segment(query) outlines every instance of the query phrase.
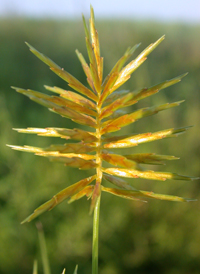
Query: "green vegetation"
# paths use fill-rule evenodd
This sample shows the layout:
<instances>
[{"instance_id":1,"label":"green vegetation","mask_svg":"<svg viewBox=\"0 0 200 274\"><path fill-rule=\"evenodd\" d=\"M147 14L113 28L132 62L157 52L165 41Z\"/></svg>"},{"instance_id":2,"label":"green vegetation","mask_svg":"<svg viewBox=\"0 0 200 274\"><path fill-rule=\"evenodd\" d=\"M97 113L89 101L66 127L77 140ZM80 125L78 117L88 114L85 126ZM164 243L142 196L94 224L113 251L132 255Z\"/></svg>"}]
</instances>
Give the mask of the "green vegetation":
<instances>
[{"instance_id":1,"label":"green vegetation","mask_svg":"<svg viewBox=\"0 0 200 274\"><path fill-rule=\"evenodd\" d=\"M1 206L0 221L3 225L1 231L0 273L24 273L30 271L34 257L39 257L36 230L33 223L21 226L19 224L32 210L64 187L91 175L84 171L77 172L61 165L50 163L44 159L12 151L4 147L4 143L33 145L41 147L57 141L53 139L19 135L10 131L11 127L19 128L28 127L62 127L73 128L76 124L47 111L29 100L14 93L9 88L10 84L35 90L40 90L43 84L59 86L66 89L66 83L48 71L44 65L31 55L21 41L27 41L66 69L84 83L85 78L74 52L76 46L86 56L83 44L82 24L78 22L32 22L31 21L2 21L0 32L2 42L0 46L1 64L0 84L1 88L1 105L2 113L0 121L2 130L1 137L1 173L0 192ZM153 96L141 101L138 105L143 107L186 99L186 103L177 108L150 118L145 118L142 123L134 124L134 128L125 128L125 134L133 132L140 133L168 128L192 125L197 125L181 137L141 145L140 151L179 156L181 160L168 164L164 169L184 174L198 176L199 158L198 126L199 96L200 81L198 77L200 71L199 64L200 57L198 35L199 27L174 26L134 23L127 22L116 24L97 22L101 42L102 54L105 58L105 76L127 47L141 41L143 50L149 43L156 40L165 32L167 38L134 75L124 88L132 90L158 83L189 71L189 75L179 84L160 92L158 96ZM112 196L103 195L102 210L100 222L100 272L105 273L169 273L198 273L200 252L198 245L199 237L198 202L193 204L173 204L167 202L151 201L147 204L119 200ZM61 273L64 266L67 273L72 273L78 260L80 273L90 273L92 221L87 213L89 210L88 201L81 200L72 205L62 204L51 212L42 216L52 270L52 273ZM152 183L137 179L133 186L143 189L195 198L199 196L198 182L189 183L159 182Z\"/></svg>"}]
</instances>

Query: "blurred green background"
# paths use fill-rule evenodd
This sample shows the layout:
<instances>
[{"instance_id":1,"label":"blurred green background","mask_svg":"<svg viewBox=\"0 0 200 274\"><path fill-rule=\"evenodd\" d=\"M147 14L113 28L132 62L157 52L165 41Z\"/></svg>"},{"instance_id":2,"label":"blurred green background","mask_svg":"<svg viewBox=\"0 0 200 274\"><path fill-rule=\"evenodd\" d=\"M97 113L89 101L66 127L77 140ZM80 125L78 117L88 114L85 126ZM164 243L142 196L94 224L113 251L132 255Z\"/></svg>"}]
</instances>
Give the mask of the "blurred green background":
<instances>
[{"instance_id":1,"label":"blurred green background","mask_svg":"<svg viewBox=\"0 0 200 274\"><path fill-rule=\"evenodd\" d=\"M21 221L37 207L65 187L89 175L90 171L78 171L30 154L11 150L4 144L24 145L22 144L45 147L52 143L63 143L63 140L20 134L12 130L12 128L40 127L62 127L71 128L76 127L75 123L54 114L12 90L11 85L46 92L43 85L54 85L67 89L67 84L49 70L47 66L30 53L23 41L26 41L45 54L80 80L86 83L84 74L74 51L77 47L86 56L82 21L59 21L47 20L43 21L19 19L0 19L0 126L1 130L0 139L0 273L31 273L34 258L39 260L40 274L42 270L37 232L34 221L28 224L20 225ZM200 129L200 26L165 24L149 22L109 21L98 21L96 25L99 32L102 56L104 56L104 77L125 51L127 47L142 42L141 46L134 56L165 33L167 39L149 56L147 61L134 73L129 81L123 88L132 90L153 85L186 72L190 72L180 83L163 90L158 94L141 101L135 108L176 101L185 99L186 101L177 108L171 109L140 121L124 129L126 133L134 132L138 133L194 125L187 133L175 138L140 145L134 151L159 153L178 156L181 160L170 162L156 169L199 177L200 145L199 139ZM150 273L183 274L200 273L200 232L199 201L191 203L178 203L149 200L148 204L134 202L103 194L100 221L100 274L143 274ZM91 272L92 216L88 215L90 202L84 199L69 205L65 202L39 218L43 223L51 265L52 273L61 273L65 266L67 274L72 273L77 263L79 264L79 273L86 274ZM191 182L177 181L158 182L134 179L130 181L136 188L200 199L200 191L199 180Z\"/></svg>"}]
</instances>

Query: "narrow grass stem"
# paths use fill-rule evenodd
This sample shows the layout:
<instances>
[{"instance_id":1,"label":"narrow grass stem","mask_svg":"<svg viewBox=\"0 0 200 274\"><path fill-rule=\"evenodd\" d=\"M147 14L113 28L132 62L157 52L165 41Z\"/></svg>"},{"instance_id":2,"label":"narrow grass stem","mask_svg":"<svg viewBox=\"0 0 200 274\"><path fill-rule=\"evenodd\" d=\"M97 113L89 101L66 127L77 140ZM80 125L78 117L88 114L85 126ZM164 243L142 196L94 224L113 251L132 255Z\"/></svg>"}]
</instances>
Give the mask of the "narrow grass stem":
<instances>
[{"instance_id":1,"label":"narrow grass stem","mask_svg":"<svg viewBox=\"0 0 200 274\"><path fill-rule=\"evenodd\" d=\"M99 228L99 223L100 205L100 200L101 196L99 196L97 200L97 202L94 209L93 224L93 238L92 255L92 274L98 274L98 246Z\"/></svg>"},{"instance_id":2,"label":"narrow grass stem","mask_svg":"<svg viewBox=\"0 0 200 274\"><path fill-rule=\"evenodd\" d=\"M36 226L38 230L39 241L41 253L42 259L43 268L44 274L51 274L49 262L48 257L46 245L45 237L44 235L42 223L38 222L36 225Z\"/></svg>"},{"instance_id":3,"label":"narrow grass stem","mask_svg":"<svg viewBox=\"0 0 200 274\"><path fill-rule=\"evenodd\" d=\"M93 236L92 255L92 274L98 274L98 248L99 228L99 221L100 209L101 189L99 191L99 195L96 202L94 209L93 222ZM101 155L102 151L101 136L101 120L100 122L101 107L99 107L99 101L98 101L96 109L97 111L96 123L97 125L96 132L96 136L98 140L97 142L96 161L97 165L96 172L97 173L96 184L100 186L102 181L102 159ZM100 100L100 91L98 92L99 96Z\"/></svg>"}]
</instances>

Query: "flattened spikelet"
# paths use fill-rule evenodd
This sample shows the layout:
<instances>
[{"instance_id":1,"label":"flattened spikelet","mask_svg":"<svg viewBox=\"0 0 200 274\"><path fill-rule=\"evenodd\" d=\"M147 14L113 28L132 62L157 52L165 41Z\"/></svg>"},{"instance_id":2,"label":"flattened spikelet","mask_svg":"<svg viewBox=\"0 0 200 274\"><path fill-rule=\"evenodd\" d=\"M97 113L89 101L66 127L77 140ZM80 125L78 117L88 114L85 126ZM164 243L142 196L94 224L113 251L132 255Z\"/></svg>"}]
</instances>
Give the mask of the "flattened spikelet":
<instances>
[{"instance_id":1,"label":"flattened spikelet","mask_svg":"<svg viewBox=\"0 0 200 274\"><path fill-rule=\"evenodd\" d=\"M116 90L130 78L132 73L146 60L148 55L164 40L163 36L143 50L137 57L126 64L137 49L139 44L127 49L124 54L116 63L108 75L103 81L103 59L100 54L100 47L98 33L95 27L93 8L91 6L91 15L88 28L83 15L86 46L89 59L88 64L83 55L76 49L76 53L87 79L88 86L84 85L77 79L46 56L27 43L30 51L46 64L56 74L66 82L73 90L67 90L54 86L44 86L56 95L51 96L34 90L12 87L18 92L27 96L32 100L46 107L50 110L87 128L84 129L75 128L73 129L52 127L42 128L14 129L22 133L37 134L38 136L57 137L67 140L66 144L55 144L45 148L26 146L10 146L12 149L29 152L45 157L52 161L60 162L71 167L96 171L95 175L84 179L66 188L58 193L51 199L35 210L36 211L22 222L29 222L44 212L50 210L63 201L70 197L69 203L86 196L91 199L91 213L100 197L101 190L126 199L144 201L143 199L150 198L163 200L184 202L190 199L144 191L135 189L132 185L133 179L130 184L120 177L139 178L163 181L169 179L190 181L197 178L190 177L168 172L159 172L144 169L144 165L163 165L165 161L178 159L177 157L168 155L160 155L153 153L135 153L121 155L112 151L116 148L127 148L136 146L140 144L170 137L176 137L187 130L187 127L177 129L173 128L159 131L136 134L112 136L110 134L145 117L153 115L161 111L180 105L183 101L143 108L128 114L126 107L130 106L147 97L157 93L157 92L181 81L185 74L179 76L148 88L141 88L136 91ZM102 186L102 178L118 188L107 188ZM94 186L88 184L95 180ZM107 166L115 166L104 168L105 161ZM92 128L89 132L88 127Z\"/></svg>"}]
</instances>

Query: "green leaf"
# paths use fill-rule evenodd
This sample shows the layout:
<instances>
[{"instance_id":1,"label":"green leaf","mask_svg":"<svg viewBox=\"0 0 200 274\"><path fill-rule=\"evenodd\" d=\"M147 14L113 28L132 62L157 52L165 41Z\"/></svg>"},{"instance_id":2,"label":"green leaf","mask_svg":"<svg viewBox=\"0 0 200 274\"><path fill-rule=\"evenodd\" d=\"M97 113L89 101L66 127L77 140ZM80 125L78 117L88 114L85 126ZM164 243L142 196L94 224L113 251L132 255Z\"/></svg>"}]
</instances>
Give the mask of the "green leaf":
<instances>
[{"instance_id":1,"label":"green leaf","mask_svg":"<svg viewBox=\"0 0 200 274\"><path fill-rule=\"evenodd\" d=\"M100 100L99 104L101 105L107 97L108 95L112 93L115 89L112 89L116 82L119 77L119 74L121 69L124 64L130 57L137 48L138 48L139 44L137 45L135 45L132 49L128 48L125 53L115 65L104 81L103 86L103 92L100 98Z\"/></svg>"},{"instance_id":2,"label":"green leaf","mask_svg":"<svg viewBox=\"0 0 200 274\"><path fill-rule=\"evenodd\" d=\"M51 96L35 91L29 89L27 90L21 88L15 87L10 87L16 90L18 92L22 94L27 96L28 97L32 100L46 107L51 108L52 108L57 106L53 99L52 100Z\"/></svg>"},{"instance_id":3,"label":"green leaf","mask_svg":"<svg viewBox=\"0 0 200 274\"><path fill-rule=\"evenodd\" d=\"M87 114L89 115L96 116L96 112L88 108L83 105L78 104L70 100L65 99L57 96L51 96L35 91L29 89L27 90L15 87L11 87L14 89L18 92L23 94L27 96L32 100L44 106L52 109L58 107L63 107L68 109L69 107L72 111L76 111L79 113Z\"/></svg>"},{"instance_id":4,"label":"green leaf","mask_svg":"<svg viewBox=\"0 0 200 274\"><path fill-rule=\"evenodd\" d=\"M119 76L115 84L111 90L110 93L117 89L129 79L131 74L146 60L148 55L163 41L165 36L162 36L161 38L156 41L156 42L149 45L145 50L140 53L136 59L132 61L120 71Z\"/></svg>"},{"instance_id":5,"label":"green leaf","mask_svg":"<svg viewBox=\"0 0 200 274\"><path fill-rule=\"evenodd\" d=\"M79 113L73 110L68 108L69 109L62 107L55 107L51 109L49 109L56 113L62 116L72 120L73 121L79 124L81 124L92 127L92 128L96 128L96 120L93 118L87 115Z\"/></svg>"},{"instance_id":6,"label":"green leaf","mask_svg":"<svg viewBox=\"0 0 200 274\"><path fill-rule=\"evenodd\" d=\"M112 88L116 81L118 77L119 73L117 72L113 72L110 76L107 82L106 83L102 93L99 101L99 105L101 106L106 98L110 93L111 88Z\"/></svg>"},{"instance_id":7,"label":"green leaf","mask_svg":"<svg viewBox=\"0 0 200 274\"><path fill-rule=\"evenodd\" d=\"M89 160L93 158L93 156L92 155L82 154L74 154L70 153L66 154L58 154L51 152L53 153L48 152L50 153L37 153L37 155L42 156L48 157L50 161L53 161L63 163L67 166L68 166L81 169L89 169L96 168L97 166L96 162L93 160Z\"/></svg>"},{"instance_id":8,"label":"green leaf","mask_svg":"<svg viewBox=\"0 0 200 274\"><path fill-rule=\"evenodd\" d=\"M90 215L92 213L95 207L98 200L99 198L100 200L101 190L101 178L98 178L97 176L96 183L94 186L94 187L91 199L90 211Z\"/></svg>"},{"instance_id":9,"label":"green leaf","mask_svg":"<svg viewBox=\"0 0 200 274\"><path fill-rule=\"evenodd\" d=\"M104 102L104 105L107 105L113 102L118 99L119 99L124 96L128 94L129 93L131 92L128 90L123 90L117 91L119 90L115 91L106 98Z\"/></svg>"},{"instance_id":10,"label":"green leaf","mask_svg":"<svg viewBox=\"0 0 200 274\"><path fill-rule=\"evenodd\" d=\"M63 79L69 83L69 87L70 86L77 91L84 94L85 95L94 100L96 100L97 99L95 95L93 93L74 77L70 74L68 72L64 71L64 69L60 67L50 59L43 54L38 51L29 44L26 41L26 43L30 49L30 51L34 54L41 60L50 67L50 69L58 75Z\"/></svg>"},{"instance_id":11,"label":"green leaf","mask_svg":"<svg viewBox=\"0 0 200 274\"><path fill-rule=\"evenodd\" d=\"M166 155L158 155L154 153L143 153L141 154L135 154L125 155L126 158L134 161L138 163L147 164L158 165L162 165L164 164L163 160L174 160L179 159L178 157Z\"/></svg>"},{"instance_id":12,"label":"green leaf","mask_svg":"<svg viewBox=\"0 0 200 274\"><path fill-rule=\"evenodd\" d=\"M44 149L36 147L28 146L19 146L7 145L10 147L15 150L21 151L34 153L39 156L41 156L48 157L51 161L55 161L63 163L67 166L75 167L81 169L86 169L95 168L97 165L94 160L95 156L94 155L70 153L61 153L58 151L45 151Z\"/></svg>"},{"instance_id":13,"label":"green leaf","mask_svg":"<svg viewBox=\"0 0 200 274\"><path fill-rule=\"evenodd\" d=\"M101 154L103 160L113 165L118 166L129 168L135 168L137 166L136 162L133 161L128 159L124 156L116 154L112 154L105 151L103 151L105 152Z\"/></svg>"},{"instance_id":14,"label":"green leaf","mask_svg":"<svg viewBox=\"0 0 200 274\"><path fill-rule=\"evenodd\" d=\"M166 179L181 180L191 181L199 178L184 176L175 173L163 172L155 172L150 170L148 171L141 171L134 169L130 169L112 168L105 168L104 167L103 172L113 175L121 177L134 178L142 178L146 179L155 180L165 181Z\"/></svg>"},{"instance_id":15,"label":"green leaf","mask_svg":"<svg viewBox=\"0 0 200 274\"><path fill-rule=\"evenodd\" d=\"M75 269L73 274L77 274L78 269L78 265L76 265Z\"/></svg>"},{"instance_id":16,"label":"green leaf","mask_svg":"<svg viewBox=\"0 0 200 274\"><path fill-rule=\"evenodd\" d=\"M113 120L109 120L103 123L102 128L101 134L103 134L111 132L120 130L122 126L123 127L126 126L142 118L156 114L160 111L181 105L179 104L185 101L177 101L179 102L169 103L157 106L147 108L143 108L136 111L130 114L126 114L118 118Z\"/></svg>"},{"instance_id":17,"label":"green leaf","mask_svg":"<svg viewBox=\"0 0 200 274\"><path fill-rule=\"evenodd\" d=\"M90 11L91 9L90 26L90 30L92 46L93 48L96 61L98 74L99 84L102 80L102 65L100 55L100 50L98 34L97 30L95 28L94 12L92 6L91 7Z\"/></svg>"},{"instance_id":18,"label":"green leaf","mask_svg":"<svg viewBox=\"0 0 200 274\"><path fill-rule=\"evenodd\" d=\"M60 154L72 153L76 153L79 154L94 151L96 150L96 147L89 146L83 143L66 143L68 144L60 145L52 145L46 148L33 147L29 146L9 146L12 148L16 150L25 151L27 152L40 153L46 152L46 155L50 155L51 153L49 152L56 152ZM89 159L93 158L93 156L89 155L88 156Z\"/></svg>"},{"instance_id":19,"label":"green leaf","mask_svg":"<svg viewBox=\"0 0 200 274\"><path fill-rule=\"evenodd\" d=\"M154 133L146 133L130 136L131 137L118 136L115 138L105 138L104 141L109 143L105 144L104 143L104 148L124 148L137 146L139 144L153 141L165 138L176 137L180 134L184 133L189 127L185 127L183 128L175 129L173 128L156 132Z\"/></svg>"},{"instance_id":20,"label":"green leaf","mask_svg":"<svg viewBox=\"0 0 200 274\"><path fill-rule=\"evenodd\" d=\"M131 100L126 103L125 106L129 106L134 104L138 102L138 101L154 94L158 92L162 89L166 88L177 83L181 81L181 79L187 75L189 73L186 73L170 80L167 80L161 83L156 85L149 88L144 88L137 92L131 92L133 96Z\"/></svg>"},{"instance_id":21,"label":"green leaf","mask_svg":"<svg viewBox=\"0 0 200 274\"><path fill-rule=\"evenodd\" d=\"M143 202L147 202L143 200L139 199L136 194L135 196L130 194L133 193L129 191L131 190L124 190L112 188L109 188L102 186L102 191L115 195L119 197L133 200Z\"/></svg>"},{"instance_id":22,"label":"green leaf","mask_svg":"<svg viewBox=\"0 0 200 274\"><path fill-rule=\"evenodd\" d=\"M90 69L83 56L77 49L76 52L76 53L78 57L87 78L87 81L93 91L96 93L95 83L94 83L92 75Z\"/></svg>"},{"instance_id":23,"label":"green leaf","mask_svg":"<svg viewBox=\"0 0 200 274\"><path fill-rule=\"evenodd\" d=\"M38 265L36 260L34 260L33 269L33 274L38 274Z\"/></svg>"},{"instance_id":24,"label":"green leaf","mask_svg":"<svg viewBox=\"0 0 200 274\"><path fill-rule=\"evenodd\" d=\"M89 185L91 186L87 186L83 189L71 197L69 201L67 202L70 203L71 203L77 200L83 198L81 197L87 196L89 200L89 198L91 198L94 188L94 185Z\"/></svg>"},{"instance_id":25,"label":"green leaf","mask_svg":"<svg viewBox=\"0 0 200 274\"><path fill-rule=\"evenodd\" d=\"M18 129L14 129L16 128L12 129L15 130L21 133L36 134L40 136L53 137L58 137L66 139L72 139L85 142L86 143L94 142L97 141L97 138L96 138L94 133L93 132L85 131L80 129L74 128L76 129L55 128L36 128Z\"/></svg>"},{"instance_id":26,"label":"green leaf","mask_svg":"<svg viewBox=\"0 0 200 274\"><path fill-rule=\"evenodd\" d=\"M55 87L46 86L46 85L44 86L47 90L60 94L60 96L66 99L76 103L80 105L82 105L88 108L96 109L96 107L94 103L90 100L82 96L81 95L74 92L65 90L61 88L57 87L53 86Z\"/></svg>"},{"instance_id":27,"label":"green leaf","mask_svg":"<svg viewBox=\"0 0 200 274\"><path fill-rule=\"evenodd\" d=\"M80 181L64 189L58 193L50 200L43 204L35 210L33 214L32 214L23 221L22 224L26 222L29 222L37 217L43 213L54 208L54 207L73 195L78 192L92 182L96 177L96 175L93 175L93 176L83 179Z\"/></svg>"},{"instance_id":28,"label":"green leaf","mask_svg":"<svg viewBox=\"0 0 200 274\"><path fill-rule=\"evenodd\" d=\"M49 261L47 251L46 243L44 234L43 227L41 222L37 222L36 225L38 232L39 242L41 255L42 263L44 274L51 274Z\"/></svg>"},{"instance_id":29,"label":"green leaf","mask_svg":"<svg viewBox=\"0 0 200 274\"><path fill-rule=\"evenodd\" d=\"M109 105L103 108L101 113L100 118L101 119L105 118L111 115L115 111L119 109L119 108L123 108L125 103L131 99L132 98L132 94L128 94L114 101Z\"/></svg>"},{"instance_id":30,"label":"green leaf","mask_svg":"<svg viewBox=\"0 0 200 274\"><path fill-rule=\"evenodd\" d=\"M96 95L90 90L86 87L78 80L73 76L64 70L65 69L52 68L53 67L49 68L60 77L67 82L69 83L67 84L75 90L90 98L91 99L96 101L97 99Z\"/></svg>"},{"instance_id":31,"label":"green leaf","mask_svg":"<svg viewBox=\"0 0 200 274\"><path fill-rule=\"evenodd\" d=\"M84 27L86 38L88 38L89 41L89 32L86 22L84 15L82 15L82 16Z\"/></svg>"},{"instance_id":32,"label":"green leaf","mask_svg":"<svg viewBox=\"0 0 200 274\"><path fill-rule=\"evenodd\" d=\"M25 42L26 44L29 48L31 52L35 55L42 61L50 67L54 68L61 69L60 66L59 66L49 58L43 54L38 51L28 43L26 42Z\"/></svg>"},{"instance_id":33,"label":"green leaf","mask_svg":"<svg viewBox=\"0 0 200 274\"><path fill-rule=\"evenodd\" d=\"M123 190L111 188L108 188L102 187L102 191L104 191L120 197L123 198L133 200L137 200L138 196L140 198L146 197L144 198L151 198L161 200L172 201L179 202L183 202L196 201L195 199L191 199L175 196L169 195L157 194L153 192L150 192L138 190Z\"/></svg>"},{"instance_id":34,"label":"green leaf","mask_svg":"<svg viewBox=\"0 0 200 274\"><path fill-rule=\"evenodd\" d=\"M129 47L124 54L117 62L113 68L104 81L103 86L104 89L106 85L113 73L115 74L116 73L118 74L122 68L123 66L132 55L135 51L140 45L141 44L136 44L135 46L131 48Z\"/></svg>"},{"instance_id":35,"label":"green leaf","mask_svg":"<svg viewBox=\"0 0 200 274\"><path fill-rule=\"evenodd\" d=\"M110 182L111 183L121 188L123 188L129 190L137 190L125 181L122 179L111 175L105 174L103 174L103 178Z\"/></svg>"},{"instance_id":36,"label":"green leaf","mask_svg":"<svg viewBox=\"0 0 200 274\"><path fill-rule=\"evenodd\" d=\"M96 149L96 147L87 145L82 142L78 143L69 143L62 145L52 145L49 147L43 149L43 151L56 151L60 153L86 153L97 150Z\"/></svg>"}]
</instances>

